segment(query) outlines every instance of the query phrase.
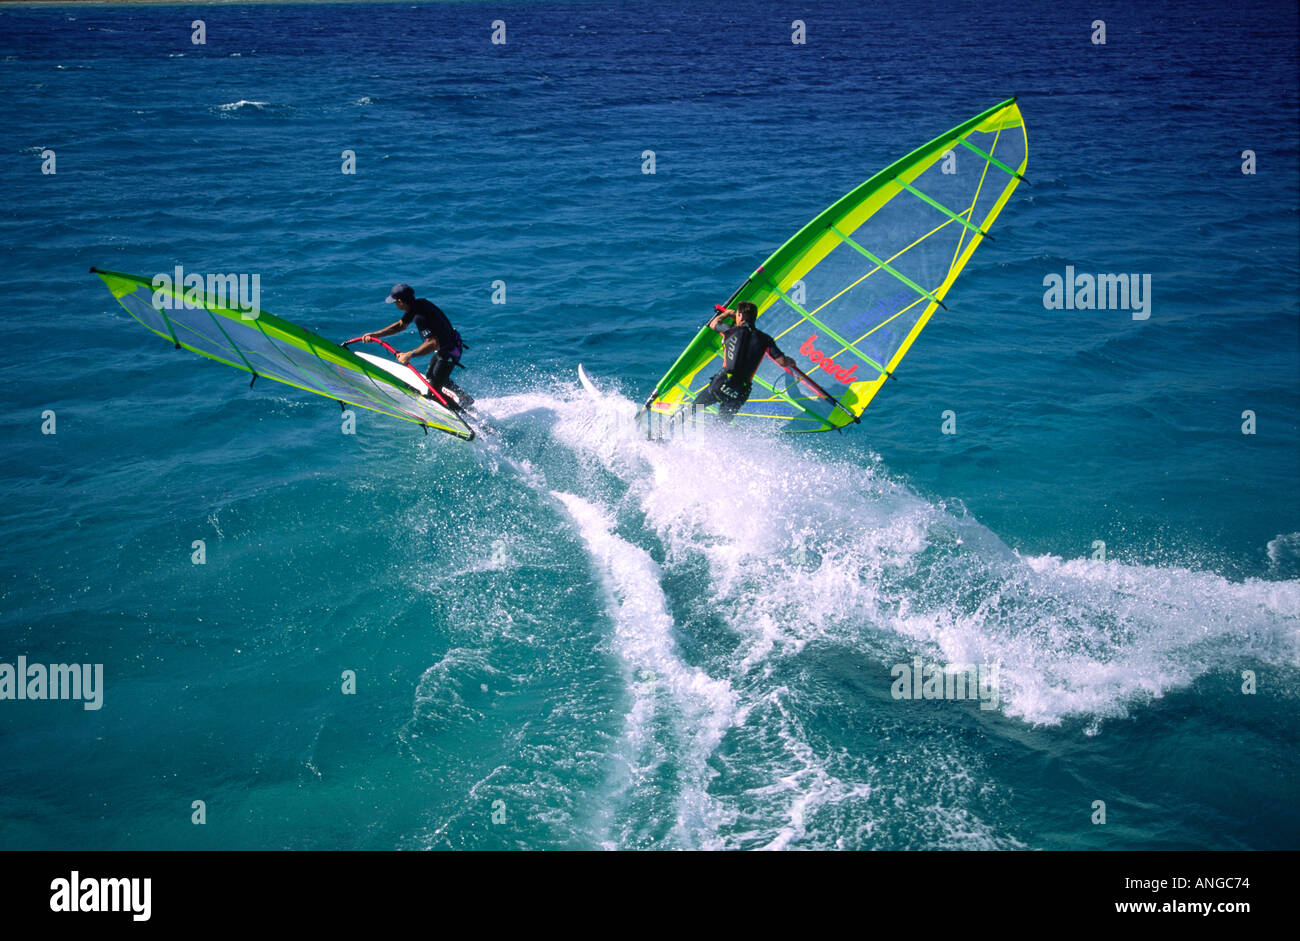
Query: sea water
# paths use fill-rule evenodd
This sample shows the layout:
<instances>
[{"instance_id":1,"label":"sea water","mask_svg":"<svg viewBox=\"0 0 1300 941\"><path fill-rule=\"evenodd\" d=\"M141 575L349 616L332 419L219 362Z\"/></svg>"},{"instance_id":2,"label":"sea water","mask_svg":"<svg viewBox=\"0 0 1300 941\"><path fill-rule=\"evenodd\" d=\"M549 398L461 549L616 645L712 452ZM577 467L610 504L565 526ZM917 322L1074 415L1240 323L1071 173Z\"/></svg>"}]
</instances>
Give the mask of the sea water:
<instances>
[{"instance_id":1,"label":"sea water","mask_svg":"<svg viewBox=\"0 0 1300 941\"><path fill-rule=\"evenodd\" d=\"M0 699L0 847L29 848L1215 848L1296 848L1300 670L1297 13L1294 3L997 4L656 2L0 6L2 431L0 663L102 665L101 708L69 700ZM1014 94L1029 130L1028 177L862 424L840 434L780 437L737 426L650 443L632 425L632 413L704 320L772 250L843 192L935 135ZM460 381L498 432L470 444L363 411L349 435L337 404L175 350L131 321L88 266L150 275L174 271L257 273L263 308L339 341L390 323L389 287L404 280L445 309L470 345ZM1045 283L1067 272L1150 276L1147 317L1126 309L1051 309ZM925 697L920 679L967 666L996 672L996 699ZM603 391L593 399L575 381L581 361Z\"/></svg>"}]
</instances>

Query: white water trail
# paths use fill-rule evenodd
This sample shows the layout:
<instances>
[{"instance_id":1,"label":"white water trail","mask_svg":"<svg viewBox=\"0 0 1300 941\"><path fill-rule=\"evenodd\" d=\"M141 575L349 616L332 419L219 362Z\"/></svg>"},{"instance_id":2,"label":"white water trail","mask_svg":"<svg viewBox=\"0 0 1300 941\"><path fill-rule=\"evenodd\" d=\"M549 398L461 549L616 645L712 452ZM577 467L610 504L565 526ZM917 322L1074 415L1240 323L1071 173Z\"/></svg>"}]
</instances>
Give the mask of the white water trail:
<instances>
[{"instance_id":1,"label":"white water trail","mask_svg":"<svg viewBox=\"0 0 1300 941\"><path fill-rule=\"evenodd\" d=\"M894 809L880 805L887 788L911 787L921 804L913 809L926 846L1013 846L1016 841L965 807L987 784L971 771L979 756L927 752L916 780L875 763L877 757L816 748L807 710L859 706L822 702L776 678L812 644L857 658L857 669L887 685L890 665L918 655L942 664L997 664L1001 675L1000 714L1044 727L1082 718L1089 734L1150 700L1245 659L1293 670L1300 665L1300 580L1237 581L1185 568L1021 556L962 510L928 502L882 473L878 457L856 463L787 440L719 426L669 443L645 441L630 420L636 405L616 395L519 395L493 402L493 417L504 425L542 417L546 435L564 446L563 459L611 482L603 502L550 488L577 526L608 599L615 649L628 671L631 700L624 743L628 770L620 793L632 794L669 760L680 762L678 819L670 845L770 848L871 845L876 824ZM701 569L699 597L669 599L665 570L687 575ZM715 768L741 767L742 790L720 795ZM679 646L684 632L712 648L688 663ZM854 835L835 834L831 820L853 820ZM545 474L528 464L535 487L554 472L548 457ZM644 835L625 831L612 842L624 846ZM650 543L664 553L661 567L641 545ZM673 610L686 610L689 623L675 623Z\"/></svg>"},{"instance_id":2,"label":"white water trail","mask_svg":"<svg viewBox=\"0 0 1300 941\"><path fill-rule=\"evenodd\" d=\"M626 720L622 752L627 764L623 790L632 792L648 786L666 761L674 765L678 789L675 824L667 838L668 846L695 846L713 834L722 810L708 795L708 784L715 774L707 762L735 717L737 696L726 681L715 679L681 659L673 636L674 626L661 585L661 571L647 552L614 534L612 521L594 505L572 494L554 492L572 517L590 553L607 598L609 616L614 626L613 646L624 667L633 701ZM674 723L675 755L655 733L665 718Z\"/></svg>"},{"instance_id":3,"label":"white water trail","mask_svg":"<svg viewBox=\"0 0 1300 941\"><path fill-rule=\"evenodd\" d=\"M616 759L622 765L612 784L612 804L639 805L630 812L612 814L605 848L614 849L633 844L693 849L711 840L726 812L708 793L709 782L717 775L708 762L736 715L737 695L725 680L718 680L682 659L674 636L675 626L662 585L662 573L648 552L619 536L609 508L569 492L549 489L546 474L530 461L511 457L498 441L484 440L480 460L495 473L502 463L510 467L527 487L555 499L575 526L606 599L606 612L612 626L611 647L622 667L630 702ZM521 413L553 410L556 400L531 395L483 403L497 422ZM645 806L659 803L665 773L672 775L669 806ZM629 416L604 414L622 427ZM613 442L617 436L605 434L596 437Z\"/></svg>"},{"instance_id":4,"label":"white water trail","mask_svg":"<svg viewBox=\"0 0 1300 941\"><path fill-rule=\"evenodd\" d=\"M713 599L742 639L738 673L796 654L814 639L920 653L942 663L1000 665L1003 713L1039 725L1054 725L1069 717L1124 717L1132 706L1190 684L1246 655L1289 670L1300 667L1300 579L1234 581L1214 573L1177 567L1021 556L967 514L929 503L881 473L877 459L864 466L799 448L787 441L714 426L707 433L666 444L643 441L632 429L610 427L608 416L630 414L632 402L606 399L594 404L580 401L561 407L555 436L621 478L672 562L702 555L707 559Z\"/></svg>"}]
</instances>

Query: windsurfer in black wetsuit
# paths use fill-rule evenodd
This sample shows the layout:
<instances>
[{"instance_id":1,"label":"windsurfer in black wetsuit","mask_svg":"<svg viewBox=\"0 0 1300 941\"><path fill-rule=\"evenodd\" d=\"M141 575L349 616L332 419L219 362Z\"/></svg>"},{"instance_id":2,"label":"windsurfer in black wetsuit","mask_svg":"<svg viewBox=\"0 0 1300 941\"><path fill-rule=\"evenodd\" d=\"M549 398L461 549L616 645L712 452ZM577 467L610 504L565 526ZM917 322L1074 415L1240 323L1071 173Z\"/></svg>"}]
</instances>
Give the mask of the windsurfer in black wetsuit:
<instances>
[{"instance_id":1,"label":"windsurfer in black wetsuit","mask_svg":"<svg viewBox=\"0 0 1300 941\"><path fill-rule=\"evenodd\" d=\"M413 322L424 341L415 349L397 354L397 360L406 365L414 357L434 353L426 378L430 385L436 389L451 391L462 409L473 404L474 399L449 378L453 369L459 362L465 344L443 311L426 298L416 298L412 286L401 282L393 287L386 301L395 304L403 314L400 320L376 332L365 335L364 340L383 337L402 332Z\"/></svg>"},{"instance_id":2,"label":"windsurfer in black wetsuit","mask_svg":"<svg viewBox=\"0 0 1300 941\"><path fill-rule=\"evenodd\" d=\"M709 323L708 327L723 335L723 369L714 376L708 387L693 400L698 408L717 403L723 420L730 422L750 395L753 377L765 355L770 355L776 363L784 368L796 367L795 361L781 352L772 337L756 328L757 306L749 302L741 302L736 309L720 310ZM725 326L724 321L732 320L733 326Z\"/></svg>"}]
</instances>

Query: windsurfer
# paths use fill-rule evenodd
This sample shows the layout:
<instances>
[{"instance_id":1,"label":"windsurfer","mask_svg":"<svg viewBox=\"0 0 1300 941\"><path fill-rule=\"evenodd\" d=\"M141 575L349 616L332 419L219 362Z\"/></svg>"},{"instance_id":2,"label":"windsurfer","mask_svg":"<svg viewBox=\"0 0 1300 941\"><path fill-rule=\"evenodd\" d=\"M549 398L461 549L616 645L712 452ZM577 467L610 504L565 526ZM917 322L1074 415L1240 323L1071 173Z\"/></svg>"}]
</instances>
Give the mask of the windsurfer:
<instances>
[{"instance_id":1,"label":"windsurfer","mask_svg":"<svg viewBox=\"0 0 1300 941\"><path fill-rule=\"evenodd\" d=\"M757 316L757 306L750 302L741 302L736 308L720 310L709 322L708 327L722 335L724 367L713 378L708 387L695 398L695 406L700 407L717 404L722 418L729 423L750 395L754 375L765 355L770 355L777 364L788 369L796 366L795 361L781 352L772 337L754 326Z\"/></svg>"},{"instance_id":2,"label":"windsurfer","mask_svg":"<svg viewBox=\"0 0 1300 941\"><path fill-rule=\"evenodd\" d=\"M443 311L426 298L417 298L410 284L400 283L393 287L386 301L395 304L402 313L401 319L378 331L365 335L362 339L379 338L403 332L413 321L424 342L414 349L397 354L397 361L408 365L411 359L432 353L433 357L426 378L430 385L436 389L450 391L461 408L467 408L473 404L473 398L450 379L452 369L459 364L465 344Z\"/></svg>"}]
</instances>

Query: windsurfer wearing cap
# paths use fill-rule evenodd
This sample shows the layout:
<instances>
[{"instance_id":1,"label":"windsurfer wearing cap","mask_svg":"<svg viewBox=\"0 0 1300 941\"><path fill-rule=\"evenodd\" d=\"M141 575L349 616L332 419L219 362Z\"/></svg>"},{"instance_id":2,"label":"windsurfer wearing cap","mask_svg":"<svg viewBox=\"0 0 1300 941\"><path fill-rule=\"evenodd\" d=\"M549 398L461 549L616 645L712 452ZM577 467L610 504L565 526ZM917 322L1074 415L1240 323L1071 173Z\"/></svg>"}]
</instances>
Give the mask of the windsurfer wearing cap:
<instances>
[{"instance_id":1,"label":"windsurfer wearing cap","mask_svg":"<svg viewBox=\"0 0 1300 941\"><path fill-rule=\"evenodd\" d=\"M784 368L796 367L795 361L781 352L772 337L754 327L758 309L752 302L741 302L736 309L720 309L707 326L723 336L723 369L714 376L708 387L694 399L697 407L718 404L721 418L729 422L751 394L753 377L765 355L770 355L776 363ZM729 319L734 325L725 325Z\"/></svg>"},{"instance_id":2,"label":"windsurfer wearing cap","mask_svg":"<svg viewBox=\"0 0 1300 941\"><path fill-rule=\"evenodd\" d=\"M407 365L411 359L432 353L433 357L426 378L435 389L451 391L461 408L472 406L474 399L449 378L453 369L459 363L465 344L443 311L426 298L416 298L414 290L408 283L395 284L385 301L395 304L402 313L401 319L378 331L365 335L362 339L379 338L403 332L413 321L423 340L415 349L397 354L397 361Z\"/></svg>"}]
</instances>

